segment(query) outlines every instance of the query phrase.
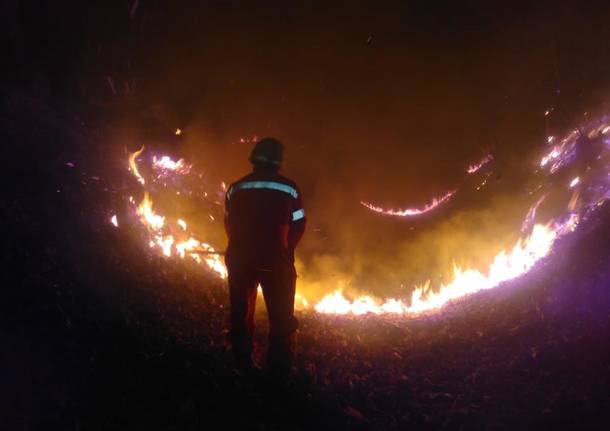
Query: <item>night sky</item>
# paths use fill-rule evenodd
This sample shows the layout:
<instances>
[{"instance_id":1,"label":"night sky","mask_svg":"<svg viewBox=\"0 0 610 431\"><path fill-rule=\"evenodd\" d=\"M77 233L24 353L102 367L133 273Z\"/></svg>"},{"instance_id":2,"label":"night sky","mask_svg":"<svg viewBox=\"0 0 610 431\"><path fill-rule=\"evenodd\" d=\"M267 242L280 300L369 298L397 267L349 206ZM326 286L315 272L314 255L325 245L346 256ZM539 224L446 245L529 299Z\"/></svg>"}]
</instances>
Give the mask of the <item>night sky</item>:
<instances>
[{"instance_id":1,"label":"night sky","mask_svg":"<svg viewBox=\"0 0 610 431\"><path fill-rule=\"evenodd\" d=\"M301 251L307 260L322 257L321 272L331 266L355 273L373 274L379 283L398 285L402 279L413 282L435 267L446 268L450 256L478 259L489 251L479 244L493 232L496 238L513 238L513 222L524 214L518 203L525 170L545 142L545 133L562 133L587 115L605 110L610 76L610 4L602 2L462 2L420 1L386 2L215 2L181 1L47 2L5 1L2 27L8 30L8 92L30 91L50 106L78 110L78 106L95 106L96 121L113 124L117 143L135 150L142 142L154 142L207 167L213 175L231 181L247 172L250 144L239 144L239 138L276 136L287 145L286 174L294 178L304 191L311 226ZM465 166L491 151L494 155L494 185L487 194L463 197L432 219L414 221L392 220L372 214L358 204L362 199L397 208L421 204L449 189L463 186ZM186 131L183 140L170 139L176 126ZM466 237L478 245L473 253L464 252ZM555 108L547 123L543 112Z\"/></svg>"}]
</instances>

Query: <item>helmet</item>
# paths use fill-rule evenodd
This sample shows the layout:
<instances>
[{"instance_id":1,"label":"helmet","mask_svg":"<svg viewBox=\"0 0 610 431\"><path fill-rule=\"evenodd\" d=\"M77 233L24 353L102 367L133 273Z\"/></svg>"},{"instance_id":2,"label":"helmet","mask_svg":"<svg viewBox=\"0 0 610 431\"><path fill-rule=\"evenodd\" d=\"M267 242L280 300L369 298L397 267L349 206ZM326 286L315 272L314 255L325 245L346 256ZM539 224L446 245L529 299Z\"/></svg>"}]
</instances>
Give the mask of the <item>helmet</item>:
<instances>
[{"instance_id":1,"label":"helmet","mask_svg":"<svg viewBox=\"0 0 610 431\"><path fill-rule=\"evenodd\" d=\"M252 164L257 165L266 165L274 167L278 167L281 165L283 158L283 152L284 146L280 141L274 138L267 137L258 141L252 151L249 159Z\"/></svg>"}]
</instances>

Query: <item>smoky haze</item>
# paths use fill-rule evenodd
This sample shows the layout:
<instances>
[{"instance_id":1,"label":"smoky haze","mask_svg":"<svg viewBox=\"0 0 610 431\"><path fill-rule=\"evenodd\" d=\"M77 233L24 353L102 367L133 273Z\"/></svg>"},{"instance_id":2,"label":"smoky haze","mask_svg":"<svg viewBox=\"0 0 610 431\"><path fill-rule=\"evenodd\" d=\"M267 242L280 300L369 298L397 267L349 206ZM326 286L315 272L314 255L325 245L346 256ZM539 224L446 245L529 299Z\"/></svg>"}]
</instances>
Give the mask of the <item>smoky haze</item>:
<instances>
[{"instance_id":1,"label":"smoky haze","mask_svg":"<svg viewBox=\"0 0 610 431\"><path fill-rule=\"evenodd\" d=\"M301 282L309 291L328 292L339 284L381 295L407 294L416 283L446 281L453 263L484 268L494 254L518 240L520 223L528 208L525 186L534 155L545 142L545 134L563 131L579 120L587 109L603 109L609 62L608 6L560 2L538 2L534 5L494 4L487 2L387 2L281 3L195 2L185 1L81 5L67 11L40 4L25 6L9 2L13 51L23 83L69 79L51 89L49 97L111 100L109 121L118 144L134 149L145 141L195 162L219 180L233 181L250 170L247 158L252 145L239 139L274 135L287 145L285 173L299 183L305 198L309 227L298 253ZM420 206L451 189L460 189L452 201L435 212L415 219L399 219L373 214L358 203L363 200L388 207ZM476 180L465 175L466 167L491 151L494 155L489 186L479 193L473 192ZM28 27L48 28L49 40L32 39ZM557 109L549 121L542 114L551 107ZM179 126L185 133L179 140L171 133Z\"/></svg>"}]
</instances>

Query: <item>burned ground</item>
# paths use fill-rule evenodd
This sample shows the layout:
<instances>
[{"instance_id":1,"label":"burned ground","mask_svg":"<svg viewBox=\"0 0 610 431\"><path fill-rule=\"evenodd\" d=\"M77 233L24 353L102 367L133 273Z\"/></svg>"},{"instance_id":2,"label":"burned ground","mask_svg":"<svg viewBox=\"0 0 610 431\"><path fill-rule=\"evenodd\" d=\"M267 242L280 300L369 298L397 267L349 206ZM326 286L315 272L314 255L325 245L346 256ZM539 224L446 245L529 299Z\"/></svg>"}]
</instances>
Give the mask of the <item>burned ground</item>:
<instances>
[{"instance_id":1,"label":"burned ground","mask_svg":"<svg viewBox=\"0 0 610 431\"><path fill-rule=\"evenodd\" d=\"M235 425L248 429L478 429L576 428L608 422L610 371L610 296L608 292L610 245L609 207L600 207L574 235L563 238L551 255L526 277L450 305L439 313L422 317L328 317L310 313L300 314L299 376L290 387L277 387L266 380L241 377L232 369L226 343L226 293L222 283L193 264L162 259L145 248L136 230L124 225L116 230L108 221L109 208L117 208L120 181L103 156L111 153L82 122L71 119L56 119L67 127L66 136L51 133L53 124L26 131L10 121L10 116L3 119L7 131L3 138L9 151L1 210L3 238L2 351L3 389L0 425L3 429L196 429ZM52 142L45 152L32 143ZM258 336L263 342L265 325L261 320ZM51 123L54 117L41 113Z\"/></svg>"}]
</instances>

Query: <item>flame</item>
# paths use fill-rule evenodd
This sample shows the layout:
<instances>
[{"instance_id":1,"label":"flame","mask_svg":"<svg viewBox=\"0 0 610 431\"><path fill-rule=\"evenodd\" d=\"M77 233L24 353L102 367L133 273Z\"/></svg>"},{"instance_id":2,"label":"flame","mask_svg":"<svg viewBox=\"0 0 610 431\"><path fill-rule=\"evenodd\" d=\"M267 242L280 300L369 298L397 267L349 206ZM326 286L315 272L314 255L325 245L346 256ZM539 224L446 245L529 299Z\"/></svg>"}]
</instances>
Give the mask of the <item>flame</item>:
<instances>
[{"instance_id":1,"label":"flame","mask_svg":"<svg viewBox=\"0 0 610 431\"><path fill-rule=\"evenodd\" d=\"M387 215L403 217L415 216L429 212L450 199L456 192L456 190L451 190L441 197L435 197L432 201L421 208L393 209L385 209L367 202L361 201L361 205L373 211Z\"/></svg>"},{"instance_id":2,"label":"flame","mask_svg":"<svg viewBox=\"0 0 610 431\"><path fill-rule=\"evenodd\" d=\"M497 254L489 268L487 276L474 269L463 270L458 267L454 267L454 280L447 285L442 285L439 291L424 295L424 288L418 288L413 292L411 305L409 311L423 311L439 307L451 300L482 290L493 288L504 282L515 278L528 272L538 261L549 253L558 233L548 225L536 224L531 235L523 241L519 240L509 253L504 250Z\"/></svg>"},{"instance_id":3,"label":"flame","mask_svg":"<svg viewBox=\"0 0 610 431\"><path fill-rule=\"evenodd\" d=\"M137 210L141 222L152 231L152 237L149 243L151 248L158 247L166 257L177 256L183 259L188 256L198 263L205 263L209 269L215 272L224 280L228 275L226 267L222 261L219 254L211 245L201 242L191 236L183 240L177 241L173 234L164 234L165 221L165 217L154 212L152 202L148 193L149 192L145 192L144 198ZM182 219L178 219L177 224L182 227L183 231L187 232L187 225Z\"/></svg>"},{"instance_id":4,"label":"flame","mask_svg":"<svg viewBox=\"0 0 610 431\"><path fill-rule=\"evenodd\" d=\"M449 302L483 290L491 289L528 272L543 258L549 255L556 240L564 234L574 231L583 217L610 198L610 173L604 181L598 179L593 182L591 173L585 170L572 178L569 187L573 188L572 197L564 210L556 215L555 219L546 224L536 223L538 208L553 191L545 189L542 183L535 190L541 190L522 223L523 236L513 246L500 251L492 258L486 270L454 266L450 282L432 288L430 280L417 287L408 298L400 299L396 298L380 299L368 294L346 295L342 285L313 304L300 292L295 293L295 309L300 310L312 309L322 314L415 314L439 309ZM150 247L159 251L165 257L189 258L214 272L222 279L227 279L227 270L218 252L211 245L196 238L185 221L174 213L168 216L176 223L166 223L166 217L156 212L150 194L145 189L143 199L137 207L132 195L128 200L134 208L139 220L148 230ZM576 149L580 132L574 130L562 139L548 137L549 147L539 161L540 170L549 178L559 169L570 164L578 155ZM388 215L407 217L427 213L450 199L457 192L453 190L433 200L421 208L385 209L366 202L360 203L373 211ZM156 157L152 158L152 169L165 178L177 174L190 174L191 166L182 159L174 160L167 156ZM588 128L588 136L603 139L602 135L610 132L610 126L605 117L603 122L599 122ZM146 183L138 170L136 158L144 151L143 147L129 156L129 169L142 185ZM218 192L202 191L196 195L208 199L210 204L221 205L216 197L225 193L227 186L223 181ZM494 158L490 153L477 164L469 166L467 172L473 174ZM171 194L194 196L190 189L168 190ZM119 227L115 214L109 220L114 226ZM167 181L172 187L185 182ZM546 181L548 187L555 187L556 182ZM199 185L203 176L193 176ZM579 184L586 184L587 192L583 191ZM208 213L210 220L216 220L212 214ZM155 184L154 176L151 182Z\"/></svg>"},{"instance_id":5,"label":"flame","mask_svg":"<svg viewBox=\"0 0 610 431\"><path fill-rule=\"evenodd\" d=\"M183 259L188 256L198 263L205 263L207 267L218 274L222 279L226 279L228 274L226 267L222 261L219 254L211 245L201 242L190 235L186 240L177 241L173 234L164 234L165 221L165 217L154 212L152 202L148 193L149 192L145 192L143 201L137 209L137 213L140 217L141 222L152 231L153 235L150 241L150 247L159 247L165 257L177 256ZM187 229L187 224L182 219L178 219L177 223L186 233Z\"/></svg>"},{"instance_id":6,"label":"flame","mask_svg":"<svg viewBox=\"0 0 610 431\"><path fill-rule=\"evenodd\" d=\"M430 283L426 282L423 286L416 288L411 297L411 303L408 307L403 301L391 298L382 303L367 295L360 296L351 301L345 298L340 288L326 296L314 306L317 312L329 314L350 314L358 315L368 313L380 314L385 313L419 313L441 307L450 301L479 291L496 287L503 282L513 279L529 271L538 261L549 253L557 236L557 232L563 225L553 228L549 225L536 224L533 229L532 234L524 240L519 240L510 252L502 251L497 254L490 266L486 275L475 269L463 269L454 266L453 280L449 283L441 286L437 292L430 291ZM571 220L567 224L573 224L575 220Z\"/></svg>"},{"instance_id":7,"label":"flame","mask_svg":"<svg viewBox=\"0 0 610 431\"><path fill-rule=\"evenodd\" d=\"M306 298L302 295L296 291L295 296L295 309L300 310L305 310L309 308L310 304Z\"/></svg>"},{"instance_id":8,"label":"flame","mask_svg":"<svg viewBox=\"0 0 610 431\"><path fill-rule=\"evenodd\" d=\"M172 235L165 236L159 235L157 235L156 237L155 235L156 243L161 249L163 253L166 257L170 257L172 254L172 247L174 244L174 239Z\"/></svg>"},{"instance_id":9,"label":"flame","mask_svg":"<svg viewBox=\"0 0 610 431\"><path fill-rule=\"evenodd\" d=\"M198 248L200 246L200 242L192 237L191 237L184 241L176 244L176 250L178 255L182 258L186 257L186 253L191 251L194 249Z\"/></svg>"},{"instance_id":10,"label":"flame","mask_svg":"<svg viewBox=\"0 0 610 431\"><path fill-rule=\"evenodd\" d=\"M166 217L154 211L152 200L148 191L144 191L144 197L136 209L136 213L139 217L140 222L150 231L149 246L153 248L158 248L165 257L177 256L183 259L188 257L200 264L205 264L208 268L216 273L224 280L227 276L227 270L220 256L211 245L201 242L188 233L188 224L179 217L176 222L183 232L179 236L185 235L184 238L176 238L177 232L172 232L170 228L165 222ZM181 159L175 162L166 155L158 159L153 157L153 167L179 172L186 167L191 168ZM144 185L144 180L139 173L136 162L136 157L145 149L143 147L129 157L130 169L137 178L141 179L140 183ZM129 196L129 202L133 204L135 202L132 196ZM111 222L116 225L116 215Z\"/></svg>"},{"instance_id":11,"label":"flame","mask_svg":"<svg viewBox=\"0 0 610 431\"><path fill-rule=\"evenodd\" d=\"M141 218L142 223L156 231L160 230L164 225L165 217L161 216L157 214L153 211L152 202L149 196L149 192L145 192L144 197L138 208L137 213Z\"/></svg>"},{"instance_id":12,"label":"flame","mask_svg":"<svg viewBox=\"0 0 610 431\"><path fill-rule=\"evenodd\" d=\"M521 231L523 233L527 232L532 225L533 225L536 218L537 212L539 207L545 200L547 196L546 194L543 194L537 201L534 205L531 206L522 224Z\"/></svg>"},{"instance_id":13,"label":"flame","mask_svg":"<svg viewBox=\"0 0 610 431\"><path fill-rule=\"evenodd\" d=\"M577 138L580 136L579 131L575 130L557 144L552 147L540 160L540 167L548 169L550 173L554 173L562 167L571 162L574 156L576 143ZM550 143L554 141L554 136L546 139Z\"/></svg>"},{"instance_id":14,"label":"flame","mask_svg":"<svg viewBox=\"0 0 610 431\"><path fill-rule=\"evenodd\" d=\"M129 169L132 172L139 182L143 185L145 184L145 180L144 179L139 172L136 161L136 158L144 151L145 147L143 144L142 147L138 150L130 154L129 159L128 157Z\"/></svg>"},{"instance_id":15,"label":"flame","mask_svg":"<svg viewBox=\"0 0 610 431\"><path fill-rule=\"evenodd\" d=\"M207 266L218 274L219 274L222 279L226 279L228 276L228 272L225 265L220 258L221 254L217 254L215 249L207 243L202 243L201 246L207 253L203 259Z\"/></svg>"},{"instance_id":16,"label":"flame","mask_svg":"<svg viewBox=\"0 0 610 431\"><path fill-rule=\"evenodd\" d=\"M493 160L493 154L489 154L484 157L477 163L473 164L468 167L466 172L469 174L473 174L475 173L488 163Z\"/></svg>"},{"instance_id":17,"label":"flame","mask_svg":"<svg viewBox=\"0 0 610 431\"><path fill-rule=\"evenodd\" d=\"M163 156L157 159L157 156L153 156L153 168L159 170L165 170L174 171L181 174L185 174L189 173L191 166L185 163L184 159L180 159L175 161L168 156Z\"/></svg>"}]
</instances>

